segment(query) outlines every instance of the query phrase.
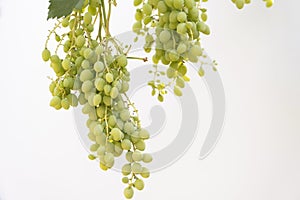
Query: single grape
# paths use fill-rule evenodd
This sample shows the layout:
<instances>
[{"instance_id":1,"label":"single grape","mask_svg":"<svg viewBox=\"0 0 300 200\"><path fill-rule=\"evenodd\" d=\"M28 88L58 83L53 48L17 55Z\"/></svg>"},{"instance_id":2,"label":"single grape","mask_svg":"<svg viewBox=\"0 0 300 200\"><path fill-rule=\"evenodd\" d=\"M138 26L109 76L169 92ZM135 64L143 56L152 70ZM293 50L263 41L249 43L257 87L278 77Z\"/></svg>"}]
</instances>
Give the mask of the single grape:
<instances>
[{"instance_id":1,"label":"single grape","mask_svg":"<svg viewBox=\"0 0 300 200\"><path fill-rule=\"evenodd\" d=\"M131 199L132 198L134 194L134 189L133 191L132 187L128 187L124 189L124 195L127 199Z\"/></svg>"},{"instance_id":2,"label":"single grape","mask_svg":"<svg viewBox=\"0 0 300 200\"><path fill-rule=\"evenodd\" d=\"M48 61L49 61L49 60L51 56L51 55L50 51L46 48L42 51L42 58L45 62Z\"/></svg>"},{"instance_id":3,"label":"single grape","mask_svg":"<svg viewBox=\"0 0 300 200\"><path fill-rule=\"evenodd\" d=\"M144 188L144 183L142 179L137 179L134 183L134 187L138 190L143 190Z\"/></svg>"}]
</instances>

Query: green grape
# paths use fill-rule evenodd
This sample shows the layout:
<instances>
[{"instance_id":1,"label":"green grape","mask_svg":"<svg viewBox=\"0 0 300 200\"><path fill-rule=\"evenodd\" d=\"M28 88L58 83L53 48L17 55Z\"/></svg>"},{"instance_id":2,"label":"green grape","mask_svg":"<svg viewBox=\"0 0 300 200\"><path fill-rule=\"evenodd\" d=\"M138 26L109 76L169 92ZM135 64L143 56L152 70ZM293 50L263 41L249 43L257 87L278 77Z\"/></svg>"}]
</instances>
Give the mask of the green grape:
<instances>
[{"instance_id":1,"label":"green grape","mask_svg":"<svg viewBox=\"0 0 300 200\"><path fill-rule=\"evenodd\" d=\"M145 142L142 140L138 140L135 144L136 149L142 151L144 151L146 147Z\"/></svg>"},{"instance_id":2,"label":"green grape","mask_svg":"<svg viewBox=\"0 0 300 200\"><path fill-rule=\"evenodd\" d=\"M114 78L113 74L111 73L107 73L105 76L106 81L109 83L113 82Z\"/></svg>"},{"instance_id":3,"label":"green grape","mask_svg":"<svg viewBox=\"0 0 300 200\"><path fill-rule=\"evenodd\" d=\"M187 28L186 23L179 23L177 26L177 32L180 34L186 34L187 32Z\"/></svg>"},{"instance_id":4,"label":"green grape","mask_svg":"<svg viewBox=\"0 0 300 200\"><path fill-rule=\"evenodd\" d=\"M49 86L49 90L53 95L54 92L55 87L56 89L56 82L54 81L53 80Z\"/></svg>"},{"instance_id":5,"label":"green grape","mask_svg":"<svg viewBox=\"0 0 300 200\"><path fill-rule=\"evenodd\" d=\"M132 165L131 169L133 173L138 174L140 174L142 171L142 167L140 163L138 163L134 162Z\"/></svg>"},{"instance_id":6,"label":"green grape","mask_svg":"<svg viewBox=\"0 0 300 200\"><path fill-rule=\"evenodd\" d=\"M123 54L119 56L118 55L117 62L120 67L126 67L128 62L127 59L127 57Z\"/></svg>"},{"instance_id":7,"label":"green grape","mask_svg":"<svg viewBox=\"0 0 300 200\"><path fill-rule=\"evenodd\" d=\"M141 161L143 158L143 154L142 153L138 151L134 151L132 155L132 160L136 162Z\"/></svg>"},{"instance_id":8,"label":"green grape","mask_svg":"<svg viewBox=\"0 0 300 200\"><path fill-rule=\"evenodd\" d=\"M94 155L90 154L89 153L88 158L91 160L95 160L96 158Z\"/></svg>"},{"instance_id":9,"label":"green grape","mask_svg":"<svg viewBox=\"0 0 300 200\"><path fill-rule=\"evenodd\" d=\"M187 67L184 65L180 65L178 69L178 73L182 76L184 76L187 72Z\"/></svg>"},{"instance_id":10,"label":"green grape","mask_svg":"<svg viewBox=\"0 0 300 200\"><path fill-rule=\"evenodd\" d=\"M184 0L174 0L173 3L174 8L179 9L177 10L181 10L183 8L184 4Z\"/></svg>"},{"instance_id":11,"label":"green grape","mask_svg":"<svg viewBox=\"0 0 300 200\"><path fill-rule=\"evenodd\" d=\"M134 183L134 187L138 190L143 190L144 188L144 183L142 179L137 179Z\"/></svg>"},{"instance_id":12,"label":"green grape","mask_svg":"<svg viewBox=\"0 0 300 200\"><path fill-rule=\"evenodd\" d=\"M201 19L205 22L206 22L208 17L206 13L207 12L202 12L201 17Z\"/></svg>"},{"instance_id":13,"label":"green grape","mask_svg":"<svg viewBox=\"0 0 300 200\"><path fill-rule=\"evenodd\" d=\"M137 6L141 4L142 2L142 0L134 0L134 6Z\"/></svg>"},{"instance_id":14,"label":"green grape","mask_svg":"<svg viewBox=\"0 0 300 200\"><path fill-rule=\"evenodd\" d=\"M174 94L177 96L182 96L182 91L181 90L178 86L174 86Z\"/></svg>"},{"instance_id":15,"label":"green grape","mask_svg":"<svg viewBox=\"0 0 300 200\"><path fill-rule=\"evenodd\" d=\"M90 151L92 152L96 152L99 147L99 145L97 144L92 144L90 147Z\"/></svg>"},{"instance_id":16,"label":"green grape","mask_svg":"<svg viewBox=\"0 0 300 200\"><path fill-rule=\"evenodd\" d=\"M129 84L128 83L123 81L122 86L122 90L121 88L122 93L124 93L128 91L129 89Z\"/></svg>"},{"instance_id":17,"label":"green grape","mask_svg":"<svg viewBox=\"0 0 300 200\"><path fill-rule=\"evenodd\" d=\"M76 107L78 104L78 100L77 96L73 94L69 94L67 97L68 101L71 106Z\"/></svg>"},{"instance_id":18,"label":"green grape","mask_svg":"<svg viewBox=\"0 0 300 200\"><path fill-rule=\"evenodd\" d=\"M125 176L129 175L131 173L132 169L131 164L125 164L122 168L122 174Z\"/></svg>"},{"instance_id":19,"label":"green grape","mask_svg":"<svg viewBox=\"0 0 300 200\"><path fill-rule=\"evenodd\" d=\"M132 187L128 187L124 189L124 195L127 199L131 199L132 198L134 194L134 189L133 191Z\"/></svg>"},{"instance_id":20,"label":"green grape","mask_svg":"<svg viewBox=\"0 0 300 200\"><path fill-rule=\"evenodd\" d=\"M93 104L94 106L98 106L102 101L102 96L100 94L96 94L93 98Z\"/></svg>"},{"instance_id":21,"label":"green grape","mask_svg":"<svg viewBox=\"0 0 300 200\"><path fill-rule=\"evenodd\" d=\"M84 14L84 15L83 19L85 24L88 25L92 22L92 17L91 13L87 12Z\"/></svg>"},{"instance_id":22,"label":"green grape","mask_svg":"<svg viewBox=\"0 0 300 200\"><path fill-rule=\"evenodd\" d=\"M50 51L46 48L42 51L42 58L45 62L48 61L49 61L49 60L51 56L51 55Z\"/></svg>"},{"instance_id":23,"label":"green grape","mask_svg":"<svg viewBox=\"0 0 300 200\"><path fill-rule=\"evenodd\" d=\"M67 71L68 70L71 68L71 63L70 59L67 58L62 61L62 65L63 69Z\"/></svg>"},{"instance_id":24,"label":"green grape","mask_svg":"<svg viewBox=\"0 0 300 200\"><path fill-rule=\"evenodd\" d=\"M160 41L163 43L165 43L169 41L171 37L171 36L170 32L166 30L165 30L161 32L159 36Z\"/></svg>"},{"instance_id":25,"label":"green grape","mask_svg":"<svg viewBox=\"0 0 300 200\"><path fill-rule=\"evenodd\" d=\"M105 95L110 95L110 92L112 88L110 84L109 86L108 84L104 86L104 91Z\"/></svg>"},{"instance_id":26,"label":"green grape","mask_svg":"<svg viewBox=\"0 0 300 200\"><path fill-rule=\"evenodd\" d=\"M198 70L198 73L201 78L202 77L205 75L205 72L202 67Z\"/></svg>"},{"instance_id":27,"label":"green grape","mask_svg":"<svg viewBox=\"0 0 300 200\"><path fill-rule=\"evenodd\" d=\"M195 56L201 56L202 54L202 50L200 46L196 45L194 46L192 46L190 50L190 53Z\"/></svg>"},{"instance_id":28,"label":"green grape","mask_svg":"<svg viewBox=\"0 0 300 200\"><path fill-rule=\"evenodd\" d=\"M105 164L106 163L113 163L114 161L114 155L111 153L106 153L104 157Z\"/></svg>"},{"instance_id":29,"label":"green grape","mask_svg":"<svg viewBox=\"0 0 300 200\"><path fill-rule=\"evenodd\" d=\"M83 47L83 45L84 45L86 41L84 36L82 35L78 36L75 40L75 45L79 48Z\"/></svg>"},{"instance_id":30,"label":"green grape","mask_svg":"<svg viewBox=\"0 0 300 200\"><path fill-rule=\"evenodd\" d=\"M97 14L97 10L96 7L92 6L89 6L88 8L88 12L92 14L91 15L95 16Z\"/></svg>"},{"instance_id":31,"label":"green grape","mask_svg":"<svg viewBox=\"0 0 300 200\"><path fill-rule=\"evenodd\" d=\"M103 62L97 61L94 65L94 70L97 72L102 72L104 70L104 66Z\"/></svg>"},{"instance_id":32,"label":"green grape","mask_svg":"<svg viewBox=\"0 0 300 200\"><path fill-rule=\"evenodd\" d=\"M151 15L152 13L152 6L146 3L143 5L143 13L146 15Z\"/></svg>"},{"instance_id":33,"label":"green grape","mask_svg":"<svg viewBox=\"0 0 300 200\"><path fill-rule=\"evenodd\" d=\"M69 23L69 19L70 18L66 17L62 20L62 26L64 27L68 27Z\"/></svg>"},{"instance_id":34,"label":"green grape","mask_svg":"<svg viewBox=\"0 0 300 200\"><path fill-rule=\"evenodd\" d=\"M92 80L94 77L94 75L91 70L87 69L86 69L82 71L80 75L80 79L83 83L84 82L88 80Z\"/></svg>"},{"instance_id":35,"label":"green grape","mask_svg":"<svg viewBox=\"0 0 300 200\"><path fill-rule=\"evenodd\" d=\"M194 0L184 0L184 2L185 6L189 9L192 9L193 8L195 4Z\"/></svg>"},{"instance_id":36,"label":"green grape","mask_svg":"<svg viewBox=\"0 0 300 200\"><path fill-rule=\"evenodd\" d=\"M168 7L167 6L164 2L165 1L160 1L159 3L158 1L157 7L159 12L162 13L166 13L168 11Z\"/></svg>"},{"instance_id":37,"label":"green grape","mask_svg":"<svg viewBox=\"0 0 300 200\"><path fill-rule=\"evenodd\" d=\"M68 78L65 78L63 82L63 86L66 88L68 88L72 89L74 84L74 79L70 77L66 77Z\"/></svg>"},{"instance_id":38,"label":"green grape","mask_svg":"<svg viewBox=\"0 0 300 200\"><path fill-rule=\"evenodd\" d=\"M149 133L146 129L141 129L138 134L140 138L145 139L149 139L150 138L150 134Z\"/></svg>"},{"instance_id":39,"label":"green grape","mask_svg":"<svg viewBox=\"0 0 300 200\"><path fill-rule=\"evenodd\" d=\"M113 87L110 92L110 97L113 99L117 98L119 94L119 92L117 88L115 87Z\"/></svg>"},{"instance_id":40,"label":"green grape","mask_svg":"<svg viewBox=\"0 0 300 200\"><path fill-rule=\"evenodd\" d=\"M190 9L188 15L191 20L195 22L199 21L199 11L197 7L192 7L194 8Z\"/></svg>"},{"instance_id":41,"label":"green grape","mask_svg":"<svg viewBox=\"0 0 300 200\"><path fill-rule=\"evenodd\" d=\"M124 121L128 121L130 118L130 112L126 109L125 109L121 111L120 114L120 118Z\"/></svg>"},{"instance_id":42,"label":"green grape","mask_svg":"<svg viewBox=\"0 0 300 200\"><path fill-rule=\"evenodd\" d=\"M142 11L138 9L135 14L135 18L137 21L141 21L143 18L143 12Z\"/></svg>"},{"instance_id":43,"label":"green grape","mask_svg":"<svg viewBox=\"0 0 300 200\"><path fill-rule=\"evenodd\" d=\"M103 126L99 124L98 124L94 126L93 131L94 135L97 136L101 135L103 132Z\"/></svg>"},{"instance_id":44,"label":"green grape","mask_svg":"<svg viewBox=\"0 0 300 200\"><path fill-rule=\"evenodd\" d=\"M103 98L103 103L107 106L111 106L112 102L112 101L111 97L105 96Z\"/></svg>"},{"instance_id":45,"label":"green grape","mask_svg":"<svg viewBox=\"0 0 300 200\"><path fill-rule=\"evenodd\" d=\"M132 156L133 152L130 151L126 153L125 157L128 162L132 163L133 161Z\"/></svg>"},{"instance_id":46,"label":"green grape","mask_svg":"<svg viewBox=\"0 0 300 200\"><path fill-rule=\"evenodd\" d=\"M122 133L120 129L116 128L114 128L110 131L112 132L110 133L114 141L119 141L124 138L124 134Z\"/></svg>"},{"instance_id":47,"label":"green grape","mask_svg":"<svg viewBox=\"0 0 300 200\"><path fill-rule=\"evenodd\" d=\"M107 141L106 136L105 134L101 133L100 135L96 136L96 142L100 145L102 145L106 152L106 147L103 146L105 145Z\"/></svg>"},{"instance_id":48,"label":"green grape","mask_svg":"<svg viewBox=\"0 0 300 200\"><path fill-rule=\"evenodd\" d=\"M150 177L150 173L148 169L144 167L142 169L141 176L144 178L149 178Z\"/></svg>"},{"instance_id":49,"label":"green grape","mask_svg":"<svg viewBox=\"0 0 300 200\"><path fill-rule=\"evenodd\" d=\"M100 45L96 47L95 52L97 55L101 55L104 51L104 50L103 46Z\"/></svg>"},{"instance_id":50,"label":"green grape","mask_svg":"<svg viewBox=\"0 0 300 200\"><path fill-rule=\"evenodd\" d=\"M236 0L236 2L235 3L238 9L242 9L244 7L245 1L246 0Z\"/></svg>"},{"instance_id":51,"label":"green grape","mask_svg":"<svg viewBox=\"0 0 300 200\"><path fill-rule=\"evenodd\" d=\"M173 8L173 0L165 0L166 5L171 8Z\"/></svg>"},{"instance_id":52,"label":"green grape","mask_svg":"<svg viewBox=\"0 0 300 200\"><path fill-rule=\"evenodd\" d=\"M84 69L89 69L90 68L90 64L88 60L83 60L81 64L81 67Z\"/></svg>"},{"instance_id":53,"label":"green grape","mask_svg":"<svg viewBox=\"0 0 300 200\"><path fill-rule=\"evenodd\" d=\"M97 150L97 155L100 156L104 156L106 152L106 150L105 146L100 146ZM101 144L99 142L96 143Z\"/></svg>"},{"instance_id":54,"label":"green grape","mask_svg":"<svg viewBox=\"0 0 300 200\"><path fill-rule=\"evenodd\" d=\"M131 141L127 139L124 139L121 143L122 148L125 150L130 150L131 148Z\"/></svg>"},{"instance_id":55,"label":"green grape","mask_svg":"<svg viewBox=\"0 0 300 200\"><path fill-rule=\"evenodd\" d=\"M104 79L100 78L96 78L95 82L95 86L98 91L102 92L104 89L104 87L106 83Z\"/></svg>"},{"instance_id":56,"label":"green grape","mask_svg":"<svg viewBox=\"0 0 300 200\"><path fill-rule=\"evenodd\" d=\"M140 33L138 32L142 29L142 25L141 21L138 21L134 23L132 28L133 32L138 33Z\"/></svg>"},{"instance_id":57,"label":"green grape","mask_svg":"<svg viewBox=\"0 0 300 200\"><path fill-rule=\"evenodd\" d=\"M88 48L84 50L84 56L87 60L88 59L92 58L93 54L93 51L89 48Z\"/></svg>"},{"instance_id":58,"label":"green grape","mask_svg":"<svg viewBox=\"0 0 300 200\"><path fill-rule=\"evenodd\" d=\"M148 163L152 162L153 159L151 155L146 153L144 154L143 155L143 162Z\"/></svg>"},{"instance_id":59,"label":"green grape","mask_svg":"<svg viewBox=\"0 0 300 200\"><path fill-rule=\"evenodd\" d=\"M56 106L61 104L61 100L58 96L54 96L51 100L50 102L50 106L52 107L56 107Z\"/></svg>"},{"instance_id":60,"label":"green grape","mask_svg":"<svg viewBox=\"0 0 300 200\"><path fill-rule=\"evenodd\" d=\"M177 16L178 23L179 22L181 22L182 23L187 21L187 17L186 13L182 11L183 12L179 12Z\"/></svg>"},{"instance_id":61,"label":"green grape","mask_svg":"<svg viewBox=\"0 0 300 200\"><path fill-rule=\"evenodd\" d=\"M184 80L180 77L177 77L176 81L176 85L181 88L184 88L185 86Z\"/></svg>"},{"instance_id":62,"label":"green grape","mask_svg":"<svg viewBox=\"0 0 300 200\"><path fill-rule=\"evenodd\" d=\"M122 180L122 182L126 184L129 183L129 178L127 177L123 177Z\"/></svg>"},{"instance_id":63,"label":"green grape","mask_svg":"<svg viewBox=\"0 0 300 200\"><path fill-rule=\"evenodd\" d=\"M85 93L87 93L91 91L93 87L93 85L92 81L88 80L84 82L83 82L81 90Z\"/></svg>"}]
</instances>

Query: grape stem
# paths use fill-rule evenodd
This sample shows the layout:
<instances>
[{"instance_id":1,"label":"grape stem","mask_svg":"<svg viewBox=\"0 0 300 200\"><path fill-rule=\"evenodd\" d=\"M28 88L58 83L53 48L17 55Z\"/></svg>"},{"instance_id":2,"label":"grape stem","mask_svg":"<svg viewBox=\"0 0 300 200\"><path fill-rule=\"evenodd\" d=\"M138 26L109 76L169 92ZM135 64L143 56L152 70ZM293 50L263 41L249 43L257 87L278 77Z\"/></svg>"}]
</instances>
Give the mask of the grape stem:
<instances>
[{"instance_id":1,"label":"grape stem","mask_svg":"<svg viewBox=\"0 0 300 200\"><path fill-rule=\"evenodd\" d=\"M137 120L137 125L140 129L141 125L140 120L137 108L135 107L134 103L131 102L130 99L126 93L124 95L126 98L129 106L131 106L136 114Z\"/></svg>"},{"instance_id":2,"label":"grape stem","mask_svg":"<svg viewBox=\"0 0 300 200\"><path fill-rule=\"evenodd\" d=\"M131 56L127 57L127 59L139 60L143 60L141 61L147 62L148 60L148 58L146 57L143 58L139 57L129 57Z\"/></svg>"},{"instance_id":3,"label":"grape stem","mask_svg":"<svg viewBox=\"0 0 300 200\"><path fill-rule=\"evenodd\" d=\"M56 29L59 28L62 22L63 21L59 21L58 19L58 23L54 25L56 26L50 31L49 30L49 35L47 37L45 44L45 48L47 48L48 44L49 41L52 34L55 33Z\"/></svg>"}]
</instances>

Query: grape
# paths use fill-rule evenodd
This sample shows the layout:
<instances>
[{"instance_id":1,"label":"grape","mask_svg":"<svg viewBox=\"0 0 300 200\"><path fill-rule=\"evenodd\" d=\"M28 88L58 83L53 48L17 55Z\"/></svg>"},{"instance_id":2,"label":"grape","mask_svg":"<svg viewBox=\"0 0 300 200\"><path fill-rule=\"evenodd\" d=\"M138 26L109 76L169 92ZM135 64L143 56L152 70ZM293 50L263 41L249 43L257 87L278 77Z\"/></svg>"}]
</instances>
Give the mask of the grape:
<instances>
[{"instance_id":1,"label":"grape","mask_svg":"<svg viewBox=\"0 0 300 200\"><path fill-rule=\"evenodd\" d=\"M84 82L88 80L92 80L94 77L94 75L91 71L91 70L86 69L82 71L80 75L80 79L83 83Z\"/></svg>"},{"instance_id":2,"label":"grape","mask_svg":"<svg viewBox=\"0 0 300 200\"><path fill-rule=\"evenodd\" d=\"M144 151L146 146L144 140L138 140L135 144L137 150Z\"/></svg>"},{"instance_id":3,"label":"grape","mask_svg":"<svg viewBox=\"0 0 300 200\"><path fill-rule=\"evenodd\" d=\"M138 151L134 151L132 155L133 162L134 161L136 161L137 162L142 160L143 158L143 157L142 153Z\"/></svg>"},{"instance_id":4,"label":"grape","mask_svg":"<svg viewBox=\"0 0 300 200\"><path fill-rule=\"evenodd\" d=\"M109 83L113 82L114 78L113 74L109 73L107 73L105 77L106 81Z\"/></svg>"},{"instance_id":5,"label":"grape","mask_svg":"<svg viewBox=\"0 0 300 200\"><path fill-rule=\"evenodd\" d=\"M153 159L151 155L146 153L146 154L143 155L143 162L148 163L152 162Z\"/></svg>"},{"instance_id":6,"label":"grape","mask_svg":"<svg viewBox=\"0 0 300 200\"><path fill-rule=\"evenodd\" d=\"M146 15L150 15L152 12L152 6L146 3L146 4L143 5L143 13Z\"/></svg>"},{"instance_id":7,"label":"grape","mask_svg":"<svg viewBox=\"0 0 300 200\"><path fill-rule=\"evenodd\" d=\"M161 13L166 13L168 9L166 5L163 1L160 1L157 5L158 11Z\"/></svg>"},{"instance_id":8,"label":"grape","mask_svg":"<svg viewBox=\"0 0 300 200\"><path fill-rule=\"evenodd\" d=\"M119 94L119 92L117 88L115 87L113 87L110 92L110 95L112 99L115 99Z\"/></svg>"},{"instance_id":9,"label":"grape","mask_svg":"<svg viewBox=\"0 0 300 200\"><path fill-rule=\"evenodd\" d=\"M185 6L189 9L192 9L193 8L195 4L194 0L184 0L184 2Z\"/></svg>"},{"instance_id":10,"label":"grape","mask_svg":"<svg viewBox=\"0 0 300 200\"><path fill-rule=\"evenodd\" d=\"M180 22L186 22L187 18L187 16L185 12L179 12L177 16L177 20Z\"/></svg>"},{"instance_id":11,"label":"grape","mask_svg":"<svg viewBox=\"0 0 300 200\"><path fill-rule=\"evenodd\" d=\"M174 94L177 96L182 96L182 91L181 90L178 86L174 86Z\"/></svg>"},{"instance_id":12,"label":"grape","mask_svg":"<svg viewBox=\"0 0 300 200\"><path fill-rule=\"evenodd\" d=\"M109 126L114 127L116 124L116 120L117 122L116 116L112 115L111 115L108 120L108 122Z\"/></svg>"},{"instance_id":13,"label":"grape","mask_svg":"<svg viewBox=\"0 0 300 200\"><path fill-rule=\"evenodd\" d=\"M93 51L90 49L88 48L84 50L84 56L87 60L88 59L92 58L93 54Z\"/></svg>"},{"instance_id":14,"label":"grape","mask_svg":"<svg viewBox=\"0 0 300 200\"><path fill-rule=\"evenodd\" d=\"M187 30L186 23L179 23L177 26L177 32L180 34L186 34L187 32Z\"/></svg>"},{"instance_id":15,"label":"grape","mask_svg":"<svg viewBox=\"0 0 300 200\"><path fill-rule=\"evenodd\" d=\"M141 129L139 133L139 137L143 139L149 139L150 135L148 131L145 129Z\"/></svg>"},{"instance_id":16,"label":"grape","mask_svg":"<svg viewBox=\"0 0 300 200\"><path fill-rule=\"evenodd\" d=\"M67 58L62 61L62 65L63 69L67 71L68 70L71 68L71 61Z\"/></svg>"},{"instance_id":17,"label":"grape","mask_svg":"<svg viewBox=\"0 0 300 200\"><path fill-rule=\"evenodd\" d=\"M111 106L112 102L110 101L112 101L111 97L105 96L103 98L103 103L107 106Z\"/></svg>"},{"instance_id":18,"label":"grape","mask_svg":"<svg viewBox=\"0 0 300 200\"><path fill-rule=\"evenodd\" d=\"M122 182L126 184L127 183L129 183L129 181L128 177L123 177L122 180Z\"/></svg>"},{"instance_id":19,"label":"grape","mask_svg":"<svg viewBox=\"0 0 300 200\"><path fill-rule=\"evenodd\" d=\"M121 55L117 58L117 62L120 67L126 67L127 65L127 57L123 54Z\"/></svg>"},{"instance_id":20,"label":"grape","mask_svg":"<svg viewBox=\"0 0 300 200\"><path fill-rule=\"evenodd\" d=\"M148 169L144 167L142 169L141 176L144 178L149 178L150 177L150 173Z\"/></svg>"},{"instance_id":21,"label":"grape","mask_svg":"<svg viewBox=\"0 0 300 200\"><path fill-rule=\"evenodd\" d=\"M245 1L246 0L236 0L235 5L236 3L237 8L242 9L244 7Z\"/></svg>"},{"instance_id":22,"label":"grape","mask_svg":"<svg viewBox=\"0 0 300 200\"><path fill-rule=\"evenodd\" d=\"M128 121L130 117L130 114L128 110L125 109L121 111L120 114L120 118L124 121Z\"/></svg>"},{"instance_id":23,"label":"grape","mask_svg":"<svg viewBox=\"0 0 300 200\"><path fill-rule=\"evenodd\" d=\"M90 151L92 152L96 152L99 147L99 145L97 144L92 144L90 147Z\"/></svg>"},{"instance_id":24,"label":"grape","mask_svg":"<svg viewBox=\"0 0 300 200\"><path fill-rule=\"evenodd\" d=\"M50 51L46 48L45 48L42 53L42 58L44 61L48 61L50 59L51 55Z\"/></svg>"},{"instance_id":25,"label":"grape","mask_svg":"<svg viewBox=\"0 0 300 200\"><path fill-rule=\"evenodd\" d=\"M112 129L110 134L111 134L114 141L120 141L124 136L124 135L121 131L121 130L117 128L114 128Z\"/></svg>"},{"instance_id":26,"label":"grape","mask_svg":"<svg viewBox=\"0 0 300 200\"><path fill-rule=\"evenodd\" d=\"M110 84L109 86L108 84L104 86L104 91L105 95L110 95L110 92L112 88Z\"/></svg>"},{"instance_id":27,"label":"grape","mask_svg":"<svg viewBox=\"0 0 300 200\"><path fill-rule=\"evenodd\" d=\"M97 61L94 65L94 70L97 72L102 72L104 70L104 66L103 62Z\"/></svg>"},{"instance_id":28,"label":"grape","mask_svg":"<svg viewBox=\"0 0 300 200\"><path fill-rule=\"evenodd\" d=\"M139 179L137 179L134 183L134 187L139 190L143 190L144 188L144 184L143 180Z\"/></svg>"},{"instance_id":29,"label":"grape","mask_svg":"<svg viewBox=\"0 0 300 200\"><path fill-rule=\"evenodd\" d=\"M98 91L100 91L100 92L104 90L104 87L106 83L104 79L100 78L97 78L95 81L95 86Z\"/></svg>"},{"instance_id":30,"label":"grape","mask_svg":"<svg viewBox=\"0 0 300 200\"><path fill-rule=\"evenodd\" d=\"M93 101L94 106L98 106L101 102L102 100L102 96L99 94L98 94L94 96Z\"/></svg>"},{"instance_id":31,"label":"grape","mask_svg":"<svg viewBox=\"0 0 300 200\"><path fill-rule=\"evenodd\" d=\"M141 21L138 21L134 23L132 29L135 33L137 33L141 30L142 26L142 25Z\"/></svg>"},{"instance_id":32,"label":"grape","mask_svg":"<svg viewBox=\"0 0 300 200\"><path fill-rule=\"evenodd\" d=\"M142 172L142 167L140 163L134 162L132 165L131 169L133 173L138 174Z\"/></svg>"},{"instance_id":33,"label":"grape","mask_svg":"<svg viewBox=\"0 0 300 200\"><path fill-rule=\"evenodd\" d=\"M91 91L93 87L93 83L89 80L85 81L82 85L81 91L82 90L85 94L86 93Z\"/></svg>"},{"instance_id":34,"label":"grape","mask_svg":"<svg viewBox=\"0 0 300 200\"><path fill-rule=\"evenodd\" d=\"M87 12L86 12L83 19L85 24L88 25L92 22L92 17L91 13Z\"/></svg>"},{"instance_id":35,"label":"grape","mask_svg":"<svg viewBox=\"0 0 300 200\"><path fill-rule=\"evenodd\" d=\"M126 187L124 191L124 195L127 199L131 199L132 198L134 194L134 189L133 191L132 187L127 187L127 189Z\"/></svg>"},{"instance_id":36,"label":"grape","mask_svg":"<svg viewBox=\"0 0 300 200\"><path fill-rule=\"evenodd\" d=\"M124 139L121 144L122 148L125 150L130 150L131 148L131 144L130 140L126 139Z\"/></svg>"},{"instance_id":37,"label":"grape","mask_svg":"<svg viewBox=\"0 0 300 200\"><path fill-rule=\"evenodd\" d=\"M181 10L183 8L184 4L184 0L174 0L173 3L174 8L179 9L177 10Z\"/></svg>"},{"instance_id":38,"label":"grape","mask_svg":"<svg viewBox=\"0 0 300 200\"><path fill-rule=\"evenodd\" d=\"M125 164L122 168L122 173L125 177L126 176L130 174L132 169L131 168L131 164Z\"/></svg>"},{"instance_id":39,"label":"grape","mask_svg":"<svg viewBox=\"0 0 300 200\"><path fill-rule=\"evenodd\" d=\"M50 106L55 107L56 107L56 106L61 104L61 100L58 96L54 96L51 100L50 102Z\"/></svg>"},{"instance_id":40,"label":"grape","mask_svg":"<svg viewBox=\"0 0 300 200\"><path fill-rule=\"evenodd\" d=\"M133 162L132 156L133 152L130 152L130 151L126 153L126 157L125 155L127 161L131 163Z\"/></svg>"},{"instance_id":41,"label":"grape","mask_svg":"<svg viewBox=\"0 0 300 200\"><path fill-rule=\"evenodd\" d=\"M69 19L70 18L66 17L62 20L62 25L63 27L67 27L69 24Z\"/></svg>"},{"instance_id":42,"label":"grape","mask_svg":"<svg viewBox=\"0 0 300 200\"><path fill-rule=\"evenodd\" d=\"M142 2L142 0L134 0L134 6L137 6L141 4Z\"/></svg>"},{"instance_id":43,"label":"grape","mask_svg":"<svg viewBox=\"0 0 300 200\"><path fill-rule=\"evenodd\" d=\"M135 18L137 21L141 21L143 18L143 14L141 10L137 10L135 14Z\"/></svg>"},{"instance_id":44,"label":"grape","mask_svg":"<svg viewBox=\"0 0 300 200\"><path fill-rule=\"evenodd\" d=\"M77 37L75 41L76 46L79 48L83 47L83 46L85 43L85 39L83 35L81 35Z\"/></svg>"},{"instance_id":45,"label":"grape","mask_svg":"<svg viewBox=\"0 0 300 200\"><path fill-rule=\"evenodd\" d=\"M160 41L163 43L165 43L170 40L171 36L170 32L166 30L165 30L161 32L159 36Z\"/></svg>"}]
</instances>

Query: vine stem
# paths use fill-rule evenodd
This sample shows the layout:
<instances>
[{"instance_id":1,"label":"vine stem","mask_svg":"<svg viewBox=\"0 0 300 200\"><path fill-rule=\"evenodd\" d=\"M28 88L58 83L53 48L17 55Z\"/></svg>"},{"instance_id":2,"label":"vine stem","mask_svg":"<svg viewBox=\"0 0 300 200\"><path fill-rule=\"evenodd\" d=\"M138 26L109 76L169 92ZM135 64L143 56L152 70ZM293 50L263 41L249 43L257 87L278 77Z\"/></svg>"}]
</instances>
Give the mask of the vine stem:
<instances>
[{"instance_id":1,"label":"vine stem","mask_svg":"<svg viewBox=\"0 0 300 200\"><path fill-rule=\"evenodd\" d=\"M128 105L132 107L135 113L136 113L137 121L138 128L140 128L141 127L140 120L137 108L135 106L130 100L130 99L126 93L124 93L124 97L125 95L127 102L128 100Z\"/></svg>"}]
</instances>

